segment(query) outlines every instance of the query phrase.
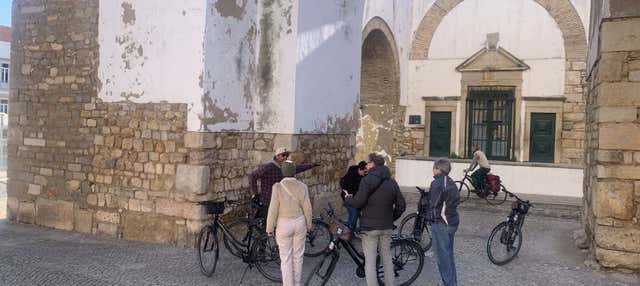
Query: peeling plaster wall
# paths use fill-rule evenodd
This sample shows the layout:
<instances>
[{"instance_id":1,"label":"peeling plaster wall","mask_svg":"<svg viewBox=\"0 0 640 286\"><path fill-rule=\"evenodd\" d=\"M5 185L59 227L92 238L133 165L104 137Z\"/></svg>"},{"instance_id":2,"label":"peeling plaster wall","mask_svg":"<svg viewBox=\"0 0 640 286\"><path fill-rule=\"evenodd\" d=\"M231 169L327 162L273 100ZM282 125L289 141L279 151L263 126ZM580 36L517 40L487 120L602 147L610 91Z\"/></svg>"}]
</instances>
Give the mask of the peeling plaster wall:
<instances>
[{"instance_id":1,"label":"peeling plaster wall","mask_svg":"<svg viewBox=\"0 0 640 286\"><path fill-rule=\"evenodd\" d=\"M257 57L257 92L254 105L255 114L254 127L257 132L283 133L290 134L294 132L296 57L296 44L298 16L298 0L265 0L258 3L258 26L256 51Z\"/></svg>"},{"instance_id":2,"label":"peeling plaster wall","mask_svg":"<svg viewBox=\"0 0 640 286\"><path fill-rule=\"evenodd\" d=\"M338 1L300 1L297 41L296 86L295 119L295 132L306 133L349 133L355 130L354 110L358 101L360 85L360 57L362 41L362 17L364 0L342 0Z\"/></svg>"},{"instance_id":3,"label":"peeling plaster wall","mask_svg":"<svg viewBox=\"0 0 640 286\"><path fill-rule=\"evenodd\" d=\"M256 61L257 5L256 1L248 0L208 0L205 33L205 73L203 86L205 94L202 103L204 111L202 119L202 130L215 131L231 130L238 131L252 131L254 124L254 109L256 92Z\"/></svg>"},{"instance_id":4,"label":"peeling plaster wall","mask_svg":"<svg viewBox=\"0 0 640 286\"><path fill-rule=\"evenodd\" d=\"M200 130L199 116L202 112L204 39L205 28L206 2L202 0L168 1L144 0L99 0L99 64L98 76L100 81L98 97L107 102L130 101L138 103L144 103L165 101L173 103L187 103L189 108L188 123L188 130Z\"/></svg>"}]
</instances>

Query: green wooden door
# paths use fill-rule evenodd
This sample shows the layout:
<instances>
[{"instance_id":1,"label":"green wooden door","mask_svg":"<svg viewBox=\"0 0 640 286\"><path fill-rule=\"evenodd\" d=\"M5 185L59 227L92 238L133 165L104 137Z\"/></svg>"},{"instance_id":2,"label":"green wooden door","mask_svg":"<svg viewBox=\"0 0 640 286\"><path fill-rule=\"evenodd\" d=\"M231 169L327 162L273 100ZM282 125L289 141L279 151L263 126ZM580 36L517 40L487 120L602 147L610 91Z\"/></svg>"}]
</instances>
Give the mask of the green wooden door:
<instances>
[{"instance_id":1,"label":"green wooden door","mask_svg":"<svg viewBox=\"0 0 640 286\"><path fill-rule=\"evenodd\" d=\"M555 130L556 122L555 113L532 113L531 115L530 146L529 161L534 162L547 162L552 163L554 162L555 144Z\"/></svg>"},{"instance_id":2,"label":"green wooden door","mask_svg":"<svg viewBox=\"0 0 640 286\"><path fill-rule=\"evenodd\" d=\"M450 153L451 131L451 112L431 112L430 125L429 157L449 157Z\"/></svg>"}]
</instances>

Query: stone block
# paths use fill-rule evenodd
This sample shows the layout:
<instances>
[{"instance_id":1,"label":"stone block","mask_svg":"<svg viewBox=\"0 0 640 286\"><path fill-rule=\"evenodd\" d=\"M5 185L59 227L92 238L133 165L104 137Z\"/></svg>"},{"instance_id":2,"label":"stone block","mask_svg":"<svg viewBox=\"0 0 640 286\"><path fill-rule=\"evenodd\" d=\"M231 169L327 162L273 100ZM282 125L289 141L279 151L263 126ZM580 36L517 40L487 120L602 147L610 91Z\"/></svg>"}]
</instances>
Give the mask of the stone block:
<instances>
[{"instance_id":1,"label":"stone block","mask_svg":"<svg viewBox=\"0 0 640 286\"><path fill-rule=\"evenodd\" d=\"M640 18L630 18L624 21L609 21L601 23L600 43L601 41L601 53L621 51L632 51L637 50L640 45Z\"/></svg>"},{"instance_id":2,"label":"stone block","mask_svg":"<svg viewBox=\"0 0 640 286\"><path fill-rule=\"evenodd\" d=\"M75 191L79 190L80 186L80 181L76 180L70 180L65 183L65 186L68 191Z\"/></svg>"},{"instance_id":3,"label":"stone block","mask_svg":"<svg viewBox=\"0 0 640 286\"><path fill-rule=\"evenodd\" d=\"M601 124L599 128L599 137L598 143L599 148L604 149L627 150L640 150L640 133L640 124L634 123L621 123L617 124Z\"/></svg>"},{"instance_id":4,"label":"stone block","mask_svg":"<svg viewBox=\"0 0 640 286\"><path fill-rule=\"evenodd\" d=\"M7 200L6 211L6 215L7 219L14 221L17 219L19 206L19 201L17 198L13 197L8 197Z\"/></svg>"},{"instance_id":5,"label":"stone block","mask_svg":"<svg viewBox=\"0 0 640 286\"><path fill-rule=\"evenodd\" d=\"M619 53L605 53L601 54L601 58L599 62L597 76L597 82L610 81L621 81L622 77L623 66L625 62L627 57L626 53L623 52Z\"/></svg>"},{"instance_id":6,"label":"stone block","mask_svg":"<svg viewBox=\"0 0 640 286\"><path fill-rule=\"evenodd\" d=\"M74 215L74 230L83 233L92 233L93 221L92 219L93 215L90 211L86 210L76 209Z\"/></svg>"},{"instance_id":7,"label":"stone block","mask_svg":"<svg viewBox=\"0 0 640 286\"><path fill-rule=\"evenodd\" d=\"M632 106L640 106L640 96L638 96L638 90L640 90L640 82L615 82L611 83L607 82L599 85L597 93L597 106L623 106L627 107Z\"/></svg>"},{"instance_id":8,"label":"stone block","mask_svg":"<svg viewBox=\"0 0 640 286\"><path fill-rule=\"evenodd\" d=\"M640 71L630 71L628 77L629 81L638 82L640 82Z\"/></svg>"},{"instance_id":9,"label":"stone block","mask_svg":"<svg viewBox=\"0 0 640 286\"><path fill-rule=\"evenodd\" d=\"M194 219L198 220L203 219L207 216L206 215L203 208L195 203L187 202L178 202L173 200L167 199L156 199L155 204L156 213L168 216L178 217L188 219Z\"/></svg>"},{"instance_id":10,"label":"stone block","mask_svg":"<svg viewBox=\"0 0 640 286\"><path fill-rule=\"evenodd\" d=\"M19 205L17 219L18 222L25 223L34 224L35 222L35 204L30 202L20 202Z\"/></svg>"},{"instance_id":11,"label":"stone block","mask_svg":"<svg viewBox=\"0 0 640 286\"><path fill-rule=\"evenodd\" d=\"M596 258L601 265L605 267L614 268L620 267L628 269L636 270L640 270L640 253L635 253L620 251L604 249L599 247L595 247Z\"/></svg>"},{"instance_id":12,"label":"stone block","mask_svg":"<svg viewBox=\"0 0 640 286\"><path fill-rule=\"evenodd\" d=\"M291 152L295 152L297 150L298 146L298 137L290 134L276 134L276 135L273 140L273 151L278 148L280 147L284 147L291 151Z\"/></svg>"},{"instance_id":13,"label":"stone block","mask_svg":"<svg viewBox=\"0 0 640 286\"><path fill-rule=\"evenodd\" d=\"M34 138L24 138L24 142L23 140L24 145L29 146L35 146L42 147L46 146L46 140L42 139Z\"/></svg>"},{"instance_id":14,"label":"stone block","mask_svg":"<svg viewBox=\"0 0 640 286\"><path fill-rule=\"evenodd\" d=\"M595 232L595 238L596 244L600 247L612 250L626 251L631 252L640 253L640 228L634 228L630 227L622 228L606 226L596 225Z\"/></svg>"},{"instance_id":15,"label":"stone block","mask_svg":"<svg viewBox=\"0 0 640 286\"><path fill-rule=\"evenodd\" d=\"M156 243L163 243L174 244L176 241L176 230L175 219L163 216L133 212L128 212L124 215L123 234L124 239Z\"/></svg>"},{"instance_id":16,"label":"stone block","mask_svg":"<svg viewBox=\"0 0 640 286\"><path fill-rule=\"evenodd\" d=\"M176 191L182 193L203 194L207 193L207 189L209 184L210 178L210 168L207 166L193 165L189 165L181 164L177 166L175 182Z\"/></svg>"},{"instance_id":17,"label":"stone block","mask_svg":"<svg viewBox=\"0 0 640 286\"><path fill-rule=\"evenodd\" d=\"M74 210L73 212L74 205L72 202L57 200L52 200L41 198L36 199L36 224L53 228L67 230L73 230L74 218L73 219Z\"/></svg>"},{"instance_id":18,"label":"stone block","mask_svg":"<svg viewBox=\"0 0 640 286\"><path fill-rule=\"evenodd\" d=\"M97 233L102 234L106 234L112 236L117 236L118 232L118 226L114 224L108 223L98 223L97 226Z\"/></svg>"},{"instance_id":19,"label":"stone block","mask_svg":"<svg viewBox=\"0 0 640 286\"><path fill-rule=\"evenodd\" d=\"M632 122L636 120L638 111L637 108L632 106L628 107L611 107L606 106L598 108L597 113L598 122L602 123L615 122Z\"/></svg>"},{"instance_id":20,"label":"stone block","mask_svg":"<svg viewBox=\"0 0 640 286\"><path fill-rule=\"evenodd\" d=\"M184 143L185 147L197 149L214 148L218 147L218 146L215 134L211 133L199 132L187 132L184 136Z\"/></svg>"},{"instance_id":21,"label":"stone block","mask_svg":"<svg viewBox=\"0 0 640 286\"><path fill-rule=\"evenodd\" d=\"M634 187L631 182L623 181L615 181L611 182L607 181L608 182L597 182L596 185L595 215L600 218L610 217L625 220L631 219L635 213L635 207L633 202L634 192Z\"/></svg>"},{"instance_id":22,"label":"stone block","mask_svg":"<svg viewBox=\"0 0 640 286\"><path fill-rule=\"evenodd\" d=\"M635 182L635 196L636 198L640 198L640 180L636 181Z\"/></svg>"},{"instance_id":23,"label":"stone block","mask_svg":"<svg viewBox=\"0 0 640 286\"><path fill-rule=\"evenodd\" d=\"M41 193L41 185L29 184L28 190L28 194L37 196L38 195Z\"/></svg>"},{"instance_id":24,"label":"stone block","mask_svg":"<svg viewBox=\"0 0 640 286\"><path fill-rule=\"evenodd\" d=\"M99 222L106 222L110 223L117 224L120 222L120 214L117 212L97 211L94 215L94 219Z\"/></svg>"},{"instance_id":25,"label":"stone block","mask_svg":"<svg viewBox=\"0 0 640 286\"><path fill-rule=\"evenodd\" d=\"M608 165L604 166L602 165L597 165L597 178L614 178L630 180L635 180L640 179L640 166L620 165Z\"/></svg>"}]
</instances>

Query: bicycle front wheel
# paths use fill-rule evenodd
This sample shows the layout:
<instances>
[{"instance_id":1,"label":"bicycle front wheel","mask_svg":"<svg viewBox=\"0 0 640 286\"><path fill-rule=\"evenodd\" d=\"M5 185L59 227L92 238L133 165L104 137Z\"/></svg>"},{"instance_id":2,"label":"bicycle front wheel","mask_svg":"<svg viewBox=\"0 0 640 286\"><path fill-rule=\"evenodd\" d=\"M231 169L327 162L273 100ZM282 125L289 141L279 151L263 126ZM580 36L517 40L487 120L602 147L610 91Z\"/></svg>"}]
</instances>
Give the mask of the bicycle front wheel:
<instances>
[{"instance_id":1,"label":"bicycle front wheel","mask_svg":"<svg viewBox=\"0 0 640 286\"><path fill-rule=\"evenodd\" d=\"M485 197L485 199L489 204L494 205L499 205L505 202L507 197L507 195L505 187L501 184L500 186L500 190L496 193L490 192L490 194Z\"/></svg>"},{"instance_id":2,"label":"bicycle front wheel","mask_svg":"<svg viewBox=\"0 0 640 286\"><path fill-rule=\"evenodd\" d=\"M329 225L322 221L314 219L313 222L313 231L309 232L306 237L305 243L305 247L304 256L309 257L316 257L324 253L328 249L330 241L334 240L329 228Z\"/></svg>"},{"instance_id":3,"label":"bicycle front wheel","mask_svg":"<svg viewBox=\"0 0 640 286\"><path fill-rule=\"evenodd\" d=\"M492 231L487 244L487 253L491 262L497 265L504 265L513 260L521 249L522 241L522 234L521 229L514 224L504 221L496 226Z\"/></svg>"},{"instance_id":4,"label":"bicycle front wheel","mask_svg":"<svg viewBox=\"0 0 640 286\"><path fill-rule=\"evenodd\" d=\"M423 251L425 252L429 250L432 244L431 237L429 231L428 226L426 222L424 222L421 231L416 229L416 224L418 217L417 213L413 213L405 217L402 221L399 228L398 234L402 236L412 238L419 243Z\"/></svg>"},{"instance_id":5,"label":"bicycle front wheel","mask_svg":"<svg viewBox=\"0 0 640 286\"><path fill-rule=\"evenodd\" d=\"M393 267L393 273L395 281L395 285L404 286L410 285L417 279L421 272L424 265L424 254L420 245L415 241L406 239L392 240L391 247L391 255ZM378 283L383 286L385 285L385 274L380 257L378 257L376 265L377 265Z\"/></svg>"},{"instance_id":6,"label":"bicycle front wheel","mask_svg":"<svg viewBox=\"0 0 640 286\"><path fill-rule=\"evenodd\" d=\"M219 246L216 233L213 226L207 225L202 228L198 236L197 241L197 256L199 264L201 271L205 276L210 277L215 271L218 259L219 259Z\"/></svg>"},{"instance_id":7,"label":"bicycle front wheel","mask_svg":"<svg viewBox=\"0 0 640 286\"><path fill-rule=\"evenodd\" d=\"M325 253L323 257L313 269L305 281L304 286L325 286L330 279L339 259L339 254L336 248Z\"/></svg>"},{"instance_id":8,"label":"bicycle front wheel","mask_svg":"<svg viewBox=\"0 0 640 286\"><path fill-rule=\"evenodd\" d=\"M282 283L282 278L280 264L280 259L277 245L274 239L264 236L262 236L254 240L252 247L252 253L254 258L255 266L262 275L269 280L278 283Z\"/></svg>"},{"instance_id":9,"label":"bicycle front wheel","mask_svg":"<svg viewBox=\"0 0 640 286\"><path fill-rule=\"evenodd\" d=\"M469 199L471 191L470 192L470 187L463 181L455 181L456 186L459 192L460 197L460 201L459 202L461 203Z\"/></svg>"}]
</instances>

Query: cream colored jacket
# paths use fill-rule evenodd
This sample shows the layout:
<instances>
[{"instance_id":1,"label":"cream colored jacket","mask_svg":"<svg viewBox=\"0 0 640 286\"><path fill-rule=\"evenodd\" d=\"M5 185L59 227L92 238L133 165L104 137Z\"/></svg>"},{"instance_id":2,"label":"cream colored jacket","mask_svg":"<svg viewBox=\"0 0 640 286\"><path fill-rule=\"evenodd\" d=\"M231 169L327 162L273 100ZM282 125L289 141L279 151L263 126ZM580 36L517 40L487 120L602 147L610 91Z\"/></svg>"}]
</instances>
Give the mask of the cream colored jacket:
<instances>
[{"instance_id":1,"label":"cream colored jacket","mask_svg":"<svg viewBox=\"0 0 640 286\"><path fill-rule=\"evenodd\" d=\"M305 216L308 231L312 226L312 209L307 186L303 183L294 178L284 178L282 181L273 185L271 199L268 211L266 232L272 233L275 229L278 218L287 218L294 219L304 215Z\"/></svg>"}]
</instances>

